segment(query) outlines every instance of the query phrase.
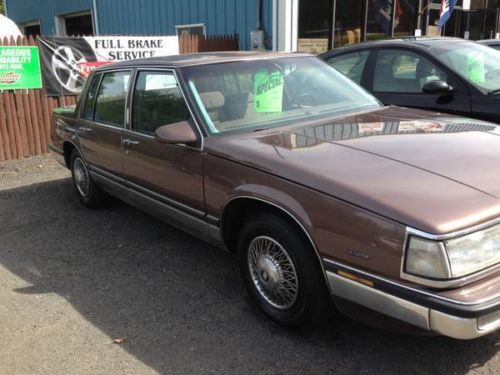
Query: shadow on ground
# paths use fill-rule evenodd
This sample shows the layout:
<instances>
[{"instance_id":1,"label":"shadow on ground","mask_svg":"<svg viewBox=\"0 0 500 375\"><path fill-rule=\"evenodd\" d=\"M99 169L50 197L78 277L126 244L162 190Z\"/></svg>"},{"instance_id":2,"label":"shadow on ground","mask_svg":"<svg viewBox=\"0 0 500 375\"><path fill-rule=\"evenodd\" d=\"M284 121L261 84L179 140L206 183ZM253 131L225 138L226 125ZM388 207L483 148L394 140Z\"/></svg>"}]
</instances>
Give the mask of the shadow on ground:
<instances>
[{"instance_id":1,"label":"shadow on ground","mask_svg":"<svg viewBox=\"0 0 500 375\"><path fill-rule=\"evenodd\" d=\"M273 373L436 373L463 374L474 368L482 366L497 355L499 334L470 342L457 341L441 337L420 337L399 335L378 330L338 317L314 332L296 332L281 328L268 320L254 307L244 290L233 256L213 248L137 210L116 201L102 210L89 210L80 205L73 194L69 180L60 180L0 192L0 263L32 285L14 292L28 294L57 293L65 298L90 322L110 337L127 336L126 350L145 364L160 372Z\"/></svg>"}]
</instances>

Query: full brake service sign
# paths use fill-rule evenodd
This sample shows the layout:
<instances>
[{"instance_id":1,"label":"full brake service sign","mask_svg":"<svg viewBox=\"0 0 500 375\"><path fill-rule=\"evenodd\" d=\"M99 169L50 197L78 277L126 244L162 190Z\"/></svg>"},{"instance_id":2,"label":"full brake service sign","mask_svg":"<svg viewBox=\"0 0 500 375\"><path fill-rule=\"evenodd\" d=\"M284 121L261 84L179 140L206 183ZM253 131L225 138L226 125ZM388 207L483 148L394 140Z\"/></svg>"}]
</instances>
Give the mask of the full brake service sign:
<instances>
[{"instance_id":1,"label":"full brake service sign","mask_svg":"<svg viewBox=\"0 0 500 375\"><path fill-rule=\"evenodd\" d=\"M0 90L27 89L38 89L42 87L42 83L40 67L40 59L37 47L25 46L0 46Z\"/></svg>"}]
</instances>

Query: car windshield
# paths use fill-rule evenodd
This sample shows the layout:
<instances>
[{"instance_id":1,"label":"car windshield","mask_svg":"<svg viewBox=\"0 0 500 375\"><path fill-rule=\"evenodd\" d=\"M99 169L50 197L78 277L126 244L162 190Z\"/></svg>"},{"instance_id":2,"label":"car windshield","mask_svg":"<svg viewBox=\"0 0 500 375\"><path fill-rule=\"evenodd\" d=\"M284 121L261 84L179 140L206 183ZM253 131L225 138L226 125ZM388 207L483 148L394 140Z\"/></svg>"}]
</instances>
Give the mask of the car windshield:
<instances>
[{"instance_id":1,"label":"car windshield","mask_svg":"<svg viewBox=\"0 0 500 375\"><path fill-rule=\"evenodd\" d=\"M500 89L500 51L494 49L474 42L465 42L461 43L449 43L445 45L431 48L430 51L435 56L443 63L473 84L486 91L495 91Z\"/></svg>"},{"instance_id":2,"label":"car windshield","mask_svg":"<svg viewBox=\"0 0 500 375\"><path fill-rule=\"evenodd\" d=\"M311 57L270 58L195 66L183 69L183 74L189 90L208 129L211 134L253 131L282 125L295 121L319 119L323 117L339 115L355 111L361 111L381 107L380 103L363 89L318 59Z\"/></svg>"}]
</instances>

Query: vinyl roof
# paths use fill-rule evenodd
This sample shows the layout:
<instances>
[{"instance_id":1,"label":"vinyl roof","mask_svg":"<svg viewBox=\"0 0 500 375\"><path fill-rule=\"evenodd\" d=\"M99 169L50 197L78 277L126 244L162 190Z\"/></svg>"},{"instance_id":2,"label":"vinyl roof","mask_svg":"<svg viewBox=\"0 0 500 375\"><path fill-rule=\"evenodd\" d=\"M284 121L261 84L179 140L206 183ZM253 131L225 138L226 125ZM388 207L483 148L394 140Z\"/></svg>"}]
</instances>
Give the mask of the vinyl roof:
<instances>
[{"instance_id":1,"label":"vinyl roof","mask_svg":"<svg viewBox=\"0 0 500 375\"><path fill-rule=\"evenodd\" d=\"M95 70L105 70L110 68L148 66L155 66L176 67L211 64L238 61L257 60L288 57L305 57L314 55L303 53L277 52L259 52L237 51L231 52L216 52L196 53L157 57L135 60L120 61Z\"/></svg>"}]
</instances>

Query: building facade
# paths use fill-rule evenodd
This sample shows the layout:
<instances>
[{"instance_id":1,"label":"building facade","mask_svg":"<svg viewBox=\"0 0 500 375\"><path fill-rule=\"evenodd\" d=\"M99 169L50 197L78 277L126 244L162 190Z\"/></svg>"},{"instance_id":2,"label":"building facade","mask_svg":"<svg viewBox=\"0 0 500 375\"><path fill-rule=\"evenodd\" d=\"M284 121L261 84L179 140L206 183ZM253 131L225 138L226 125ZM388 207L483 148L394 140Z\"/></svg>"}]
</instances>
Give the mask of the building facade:
<instances>
[{"instance_id":1,"label":"building facade","mask_svg":"<svg viewBox=\"0 0 500 375\"><path fill-rule=\"evenodd\" d=\"M472 39L485 39L495 37L500 30L500 0L459 0L451 18L442 30L437 27L441 0L139 0L6 0L7 15L17 23L26 34L61 35L120 35L239 34L241 49L250 49L255 41L250 34L259 25L266 35L264 47L268 49L319 52L349 44L393 36L422 35L442 35L464 37ZM396 10L392 20L392 9Z\"/></svg>"},{"instance_id":2,"label":"building facade","mask_svg":"<svg viewBox=\"0 0 500 375\"><path fill-rule=\"evenodd\" d=\"M26 34L51 35L171 35L187 33L196 34L202 33L208 35L237 33L240 38L241 49L250 49L250 32L257 27L257 6L260 2L261 27L270 37L272 1L264 0L107 0L5 0L7 16L16 22Z\"/></svg>"}]
</instances>

